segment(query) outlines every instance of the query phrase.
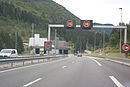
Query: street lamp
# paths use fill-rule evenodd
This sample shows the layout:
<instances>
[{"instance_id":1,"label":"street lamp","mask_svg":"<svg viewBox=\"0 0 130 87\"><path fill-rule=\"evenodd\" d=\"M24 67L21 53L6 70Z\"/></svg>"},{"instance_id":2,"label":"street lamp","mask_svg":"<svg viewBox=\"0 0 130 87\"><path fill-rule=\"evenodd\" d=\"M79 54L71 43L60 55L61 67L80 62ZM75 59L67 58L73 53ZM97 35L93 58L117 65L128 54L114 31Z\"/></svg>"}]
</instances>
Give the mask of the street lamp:
<instances>
[{"instance_id":1,"label":"street lamp","mask_svg":"<svg viewBox=\"0 0 130 87\"><path fill-rule=\"evenodd\" d=\"M56 40L57 42L56 37L56 32L57 32L55 28L55 57L56 55Z\"/></svg>"},{"instance_id":2,"label":"street lamp","mask_svg":"<svg viewBox=\"0 0 130 87\"><path fill-rule=\"evenodd\" d=\"M103 57L104 55L105 51L104 53L104 49L105 37L105 30L103 28Z\"/></svg>"},{"instance_id":3,"label":"street lamp","mask_svg":"<svg viewBox=\"0 0 130 87\"><path fill-rule=\"evenodd\" d=\"M96 44L96 36L97 32L95 30L94 34L95 32L94 39L94 54L95 52L96 48L95 50Z\"/></svg>"},{"instance_id":4,"label":"street lamp","mask_svg":"<svg viewBox=\"0 0 130 87\"><path fill-rule=\"evenodd\" d=\"M120 58L121 56L121 46L122 34L122 29L120 29ZM121 26L122 24L122 8L118 8L121 10Z\"/></svg>"}]
</instances>

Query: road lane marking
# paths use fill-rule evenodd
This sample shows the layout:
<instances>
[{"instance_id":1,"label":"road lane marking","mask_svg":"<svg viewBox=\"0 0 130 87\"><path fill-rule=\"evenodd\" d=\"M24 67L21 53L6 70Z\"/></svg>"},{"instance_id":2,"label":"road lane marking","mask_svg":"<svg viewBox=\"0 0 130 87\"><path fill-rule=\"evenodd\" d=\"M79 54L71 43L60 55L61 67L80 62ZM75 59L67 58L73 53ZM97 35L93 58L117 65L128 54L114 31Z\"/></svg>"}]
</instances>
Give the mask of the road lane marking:
<instances>
[{"instance_id":1,"label":"road lane marking","mask_svg":"<svg viewBox=\"0 0 130 87\"><path fill-rule=\"evenodd\" d=\"M26 66L23 66L16 68L6 70L0 71L0 73L3 73L13 71L26 68L32 67L40 65L48 64L58 62L63 61L71 58L64 58L66 59L62 59L54 61L48 62L37 64L30 65Z\"/></svg>"},{"instance_id":2,"label":"road lane marking","mask_svg":"<svg viewBox=\"0 0 130 87\"><path fill-rule=\"evenodd\" d=\"M101 64L97 61L95 59L91 59L94 61L100 66L102 66L102 64Z\"/></svg>"},{"instance_id":3,"label":"road lane marking","mask_svg":"<svg viewBox=\"0 0 130 87\"><path fill-rule=\"evenodd\" d=\"M109 76L109 78L111 78L113 82L118 86L116 87L125 87L113 76Z\"/></svg>"},{"instance_id":4,"label":"road lane marking","mask_svg":"<svg viewBox=\"0 0 130 87\"><path fill-rule=\"evenodd\" d=\"M74 61L71 63L76 63Z\"/></svg>"},{"instance_id":5,"label":"road lane marking","mask_svg":"<svg viewBox=\"0 0 130 87\"><path fill-rule=\"evenodd\" d=\"M27 87L41 80L43 78L39 78L35 80L31 82L30 82L22 87Z\"/></svg>"},{"instance_id":6,"label":"road lane marking","mask_svg":"<svg viewBox=\"0 0 130 87\"><path fill-rule=\"evenodd\" d=\"M68 66L62 66L62 68L66 68Z\"/></svg>"}]
</instances>

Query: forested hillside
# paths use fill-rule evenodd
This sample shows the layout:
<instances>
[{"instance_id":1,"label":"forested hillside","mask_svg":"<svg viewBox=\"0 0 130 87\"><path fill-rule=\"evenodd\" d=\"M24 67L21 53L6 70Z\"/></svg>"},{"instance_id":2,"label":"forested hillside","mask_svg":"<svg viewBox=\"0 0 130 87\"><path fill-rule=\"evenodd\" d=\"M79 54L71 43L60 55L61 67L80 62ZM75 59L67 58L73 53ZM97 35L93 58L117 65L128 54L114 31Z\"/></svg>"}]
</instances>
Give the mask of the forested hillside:
<instances>
[{"instance_id":1,"label":"forested hillside","mask_svg":"<svg viewBox=\"0 0 130 87\"><path fill-rule=\"evenodd\" d=\"M41 37L43 37L47 38L47 30L48 24L61 24L65 21L63 20L71 19L76 20L76 24L80 24L80 19L74 15L62 6L51 0L0 0L0 33L2 33L0 37L0 42L5 45L0 45L0 49L5 48L14 48L15 46L15 42L14 33L18 32L18 37L21 38L18 42L28 42L29 37L31 37L32 33L31 27L33 22L34 24L34 33L39 33ZM85 51L87 42L88 42L89 48L89 50L93 50L94 43L94 39L95 41L96 48L101 48L102 46L102 36L103 38L102 32L98 32L99 30L86 31L81 29L77 28L74 30L68 30L64 28L60 29L57 29L58 37L60 37L60 39L65 40L68 42L70 42L70 41L74 44L74 48L77 49L81 49L82 52L84 49ZM109 36L106 34L110 34L111 31L106 31L105 38L105 42L108 43L109 41ZM54 39L54 29L52 29L51 39ZM22 48L18 48L20 51L20 53L23 52L23 44L20 44ZM9 41L10 44L13 44L9 46L6 43L6 41ZM4 38L1 37L6 37L6 39ZM95 38L96 37L98 38Z\"/></svg>"},{"instance_id":2,"label":"forested hillside","mask_svg":"<svg viewBox=\"0 0 130 87\"><path fill-rule=\"evenodd\" d=\"M4 40L5 38L1 38L1 42L6 44L4 46L2 45L1 44L0 49L5 48L14 48L15 45L15 38L12 38L14 41L11 42L11 36L12 34L18 32L18 35L22 38L23 42L28 42L28 38L31 37L31 25L33 22L35 26L34 29L35 31L33 32L41 34L41 37L46 37L47 39L47 28L48 24L60 24L64 22L64 20L68 19L72 19L76 20L77 24L79 24L80 19L75 16L70 12L63 7L59 5L51 0L0 0L0 28L1 32L8 36L9 34L10 38L6 38L6 39L10 41L11 44L13 44L13 46L7 46L6 42L4 42ZM58 29L58 36L62 39L68 41L72 41L74 44L76 49L82 48L83 51L86 47L86 38L95 38L92 36L93 32L83 31L78 29L74 30ZM53 34L54 29L53 28L51 39L54 39L54 32ZM94 42L90 40L89 43L90 44L92 45L93 43L91 42ZM80 45L81 44L83 45Z\"/></svg>"}]
</instances>

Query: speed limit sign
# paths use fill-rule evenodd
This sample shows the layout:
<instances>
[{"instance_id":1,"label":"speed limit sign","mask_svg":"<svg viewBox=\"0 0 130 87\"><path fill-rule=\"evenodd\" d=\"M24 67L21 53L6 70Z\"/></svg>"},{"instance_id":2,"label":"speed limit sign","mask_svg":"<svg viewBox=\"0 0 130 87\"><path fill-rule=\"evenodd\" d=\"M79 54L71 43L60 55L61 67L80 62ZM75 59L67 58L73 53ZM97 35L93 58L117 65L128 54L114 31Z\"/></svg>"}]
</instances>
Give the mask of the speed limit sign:
<instances>
[{"instance_id":1,"label":"speed limit sign","mask_svg":"<svg viewBox=\"0 0 130 87\"><path fill-rule=\"evenodd\" d=\"M52 42L50 41L46 42L44 42L44 47L45 51L51 51L52 49Z\"/></svg>"},{"instance_id":2,"label":"speed limit sign","mask_svg":"<svg viewBox=\"0 0 130 87\"><path fill-rule=\"evenodd\" d=\"M93 20L81 20L81 28L84 29L88 30L92 29L93 25Z\"/></svg>"},{"instance_id":3,"label":"speed limit sign","mask_svg":"<svg viewBox=\"0 0 130 87\"><path fill-rule=\"evenodd\" d=\"M75 20L68 20L66 21L65 19L64 24L65 28L68 29L74 29L76 26L76 24Z\"/></svg>"}]
</instances>

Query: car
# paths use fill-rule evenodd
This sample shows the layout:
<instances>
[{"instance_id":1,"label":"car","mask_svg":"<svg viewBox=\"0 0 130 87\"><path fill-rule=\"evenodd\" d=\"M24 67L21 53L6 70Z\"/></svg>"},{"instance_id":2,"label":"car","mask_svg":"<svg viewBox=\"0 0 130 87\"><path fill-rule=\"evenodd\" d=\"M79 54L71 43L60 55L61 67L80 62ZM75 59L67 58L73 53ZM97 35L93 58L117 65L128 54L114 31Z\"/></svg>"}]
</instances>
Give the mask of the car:
<instances>
[{"instance_id":1,"label":"car","mask_svg":"<svg viewBox=\"0 0 130 87\"><path fill-rule=\"evenodd\" d=\"M76 54L78 53L74 53L74 56L78 55Z\"/></svg>"},{"instance_id":2,"label":"car","mask_svg":"<svg viewBox=\"0 0 130 87\"><path fill-rule=\"evenodd\" d=\"M6 58L17 57L18 55L17 50L15 49L2 49L0 52L0 58Z\"/></svg>"},{"instance_id":3,"label":"car","mask_svg":"<svg viewBox=\"0 0 130 87\"><path fill-rule=\"evenodd\" d=\"M76 56L78 57L82 57L82 54L80 53Z\"/></svg>"}]
</instances>

